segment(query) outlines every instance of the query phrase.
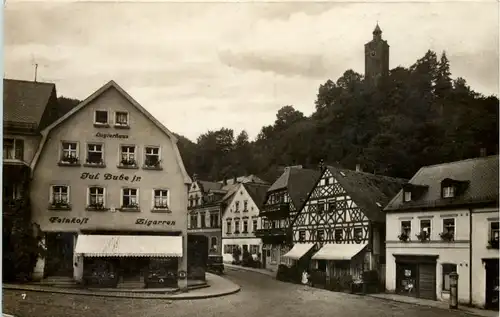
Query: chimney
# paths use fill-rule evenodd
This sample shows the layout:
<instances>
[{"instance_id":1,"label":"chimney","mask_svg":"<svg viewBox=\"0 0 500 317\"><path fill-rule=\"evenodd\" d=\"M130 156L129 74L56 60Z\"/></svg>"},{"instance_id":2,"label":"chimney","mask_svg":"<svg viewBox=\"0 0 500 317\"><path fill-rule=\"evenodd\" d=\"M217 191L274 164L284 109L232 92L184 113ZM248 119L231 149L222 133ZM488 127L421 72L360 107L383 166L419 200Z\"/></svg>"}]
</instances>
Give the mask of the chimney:
<instances>
[{"instance_id":1,"label":"chimney","mask_svg":"<svg viewBox=\"0 0 500 317\"><path fill-rule=\"evenodd\" d=\"M480 157L484 157L488 155L487 154L486 148L481 148L480 151Z\"/></svg>"},{"instance_id":2,"label":"chimney","mask_svg":"<svg viewBox=\"0 0 500 317\"><path fill-rule=\"evenodd\" d=\"M361 165L362 164L356 164L356 172L362 172L363 171Z\"/></svg>"}]
</instances>

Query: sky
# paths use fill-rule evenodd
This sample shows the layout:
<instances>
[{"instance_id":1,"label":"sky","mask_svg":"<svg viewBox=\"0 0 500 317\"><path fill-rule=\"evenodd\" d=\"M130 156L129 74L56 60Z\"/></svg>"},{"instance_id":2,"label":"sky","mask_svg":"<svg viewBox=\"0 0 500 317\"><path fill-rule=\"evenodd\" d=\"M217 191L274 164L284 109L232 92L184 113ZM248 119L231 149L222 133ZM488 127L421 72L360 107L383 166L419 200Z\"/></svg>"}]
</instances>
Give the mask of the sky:
<instances>
[{"instance_id":1,"label":"sky","mask_svg":"<svg viewBox=\"0 0 500 317\"><path fill-rule=\"evenodd\" d=\"M147 2L71 2L7 0L4 11L4 74L8 79L34 80L34 65L38 64L37 81L55 82L58 95L83 100L110 80L114 80L169 129L195 141L200 134L223 127L234 129L235 135L245 129L253 140L263 126L273 124L277 110L286 105L292 105L306 115L312 114L319 86L329 79L336 81L348 68L364 74L364 44L372 39L372 31L378 22L390 47L390 68L410 66L430 48L440 54L444 49L450 59L452 78L463 77L475 91L488 95L499 93L499 3L495 1L364 3L330 2L251 2L201 3Z\"/></svg>"}]
</instances>

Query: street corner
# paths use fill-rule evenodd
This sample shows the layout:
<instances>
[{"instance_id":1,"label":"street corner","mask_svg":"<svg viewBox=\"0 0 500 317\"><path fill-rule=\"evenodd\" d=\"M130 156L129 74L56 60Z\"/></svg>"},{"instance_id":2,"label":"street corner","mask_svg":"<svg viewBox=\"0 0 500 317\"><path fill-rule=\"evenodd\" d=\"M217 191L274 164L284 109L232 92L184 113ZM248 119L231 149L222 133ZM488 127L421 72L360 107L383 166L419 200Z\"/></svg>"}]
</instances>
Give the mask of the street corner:
<instances>
[{"instance_id":1,"label":"street corner","mask_svg":"<svg viewBox=\"0 0 500 317\"><path fill-rule=\"evenodd\" d=\"M169 298L175 300L186 300L203 299L226 296L237 293L241 290L241 286L224 277L214 274L206 273L206 277L207 283L210 287L193 290L189 292L173 295Z\"/></svg>"}]
</instances>

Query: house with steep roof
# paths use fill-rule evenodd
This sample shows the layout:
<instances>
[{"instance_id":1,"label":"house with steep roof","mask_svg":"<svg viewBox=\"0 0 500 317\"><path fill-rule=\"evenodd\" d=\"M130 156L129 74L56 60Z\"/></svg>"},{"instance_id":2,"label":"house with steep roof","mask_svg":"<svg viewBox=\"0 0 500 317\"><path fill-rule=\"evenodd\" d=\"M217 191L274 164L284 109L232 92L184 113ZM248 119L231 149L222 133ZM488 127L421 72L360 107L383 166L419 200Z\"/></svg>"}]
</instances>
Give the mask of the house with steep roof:
<instances>
[{"instance_id":1,"label":"house with steep roof","mask_svg":"<svg viewBox=\"0 0 500 317\"><path fill-rule=\"evenodd\" d=\"M243 253L247 252L255 258L261 261L262 247L262 240L254 235L259 228L260 230L259 212L270 184L247 182L239 184L232 192L223 212L222 219L223 226L222 235L223 259L225 263L230 263L234 260L232 252L238 249Z\"/></svg>"},{"instance_id":2,"label":"house with steep roof","mask_svg":"<svg viewBox=\"0 0 500 317\"><path fill-rule=\"evenodd\" d=\"M354 170L343 169L331 166L326 166L307 198L304 206L296 216L292 225L294 247L284 256L292 259L301 267L312 268L325 273L325 284L332 277L339 277L345 274L354 278L360 277L363 271L374 270L381 271L381 267L385 264L384 257L385 215L382 210L386 204L397 192L406 180L362 172L359 166Z\"/></svg>"},{"instance_id":3,"label":"house with steep roof","mask_svg":"<svg viewBox=\"0 0 500 317\"><path fill-rule=\"evenodd\" d=\"M320 175L319 170L305 169L300 166L291 166L286 168L280 177L271 185L267 191L264 203L260 210L259 216L261 220L261 229L256 230L256 237L261 238L263 243L262 263L263 267L275 272L280 264L290 264L291 262L288 258L282 257L290 250L292 243L292 239L291 224L297 213L302 207L306 199L317 180Z\"/></svg>"},{"instance_id":4,"label":"house with steep roof","mask_svg":"<svg viewBox=\"0 0 500 317\"><path fill-rule=\"evenodd\" d=\"M450 273L454 272L458 273L458 299L460 303L471 304L482 307L498 307L499 267L498 247L499 227L498 205L499 185L499 155L422 167L398 193L385 208L387 232L386 241L386 290L409 296L446 301L450 298Z\"/></svg>"},{"instance_id":5,"label":"house with steep roof","mask_svg":"<svg viewBox=\"0 0 500 317\"><path fill-rule=\"evenodd\" d=\"M142 287L150 285L187 288L187 195L191 180L186 171L173 134L114 81L109 81L66 114L41 131L41 141L31 163L32 177L30 197L37 204L32 204L33 221L39 225L47 251L46 256L38 260L34 275L39 278L48 277L96 283L95 276L106 277L108 282L117 287Z\"/></svg>"}]
</instances>

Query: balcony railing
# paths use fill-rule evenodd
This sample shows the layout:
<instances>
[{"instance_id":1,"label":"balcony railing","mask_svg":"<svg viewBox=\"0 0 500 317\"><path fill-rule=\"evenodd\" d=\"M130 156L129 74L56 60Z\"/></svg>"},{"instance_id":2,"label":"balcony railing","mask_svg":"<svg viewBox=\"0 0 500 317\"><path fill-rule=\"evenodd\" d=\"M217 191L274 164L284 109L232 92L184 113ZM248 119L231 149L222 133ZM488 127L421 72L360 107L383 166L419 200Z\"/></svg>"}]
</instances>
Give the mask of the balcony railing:
<instances>
[{"instance_id":1,"label":"balcony railing","mask_svg":"<svg viewBox=\"0 0 500 317\"><path fill-rule=\"evenodd\" d=\"M290 215L290 210L289 203L279 203L275 204L272 204L264 205L259 215L262 217L266 217L270 219L281 219L286 218Z\"/></svg>"}]
</instances>

